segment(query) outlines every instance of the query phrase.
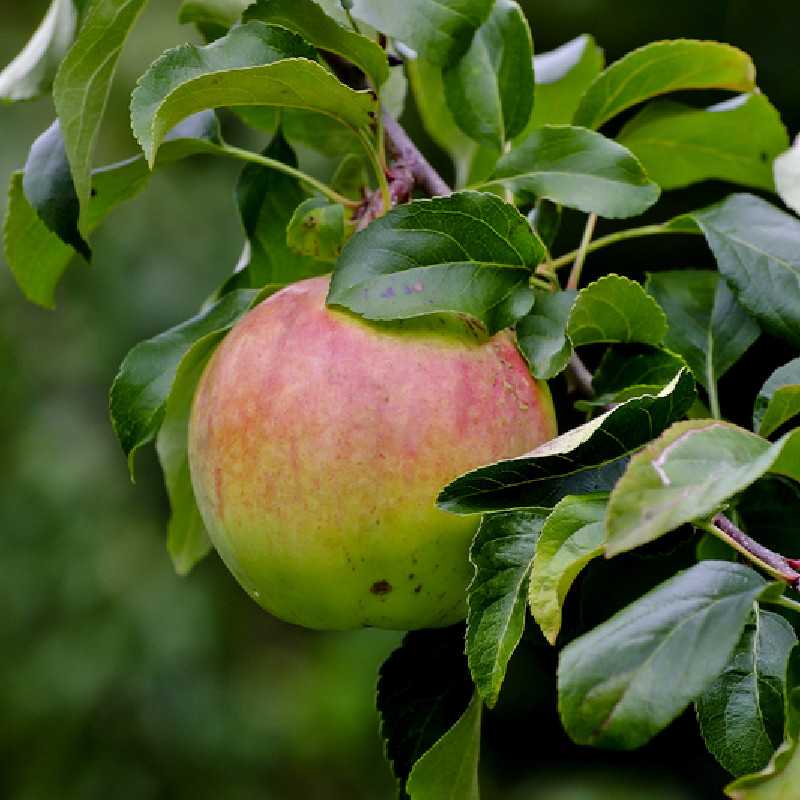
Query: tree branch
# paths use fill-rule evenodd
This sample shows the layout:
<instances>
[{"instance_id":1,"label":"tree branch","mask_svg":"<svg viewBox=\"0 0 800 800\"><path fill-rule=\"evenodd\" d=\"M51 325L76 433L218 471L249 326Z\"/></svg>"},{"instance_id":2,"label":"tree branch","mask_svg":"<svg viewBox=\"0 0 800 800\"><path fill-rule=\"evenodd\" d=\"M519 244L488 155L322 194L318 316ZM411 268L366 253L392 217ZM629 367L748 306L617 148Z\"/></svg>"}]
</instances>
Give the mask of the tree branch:
<instances>
[{"instance_id":1,"label":"tree branch","mask_svg":"<svg viewBox=\"0 0 800 800\"><path fill-rule=\"evenodd\" d=\"M402 162L411 172L416 184L429 196L442 196L451 194L452 190L431 165L410 138L402 127L389 113L384 111L383 116L384 133L387 141L397 160Z\"/></svg>"}]
</instances>

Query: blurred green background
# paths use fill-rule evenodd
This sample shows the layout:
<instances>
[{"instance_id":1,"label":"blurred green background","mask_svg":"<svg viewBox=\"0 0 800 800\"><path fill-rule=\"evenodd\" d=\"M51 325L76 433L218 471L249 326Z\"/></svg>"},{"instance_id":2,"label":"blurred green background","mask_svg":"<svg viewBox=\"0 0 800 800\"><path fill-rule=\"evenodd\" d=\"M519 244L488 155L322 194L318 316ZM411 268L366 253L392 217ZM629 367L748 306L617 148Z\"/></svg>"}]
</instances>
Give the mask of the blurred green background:
<instances>
[{"instance_id":1,"label":"blurred green background","mask_svg":"<svg viewBox=\"0 0 800 800\"><path fill-rule=\"evenodd\" d=\"M389 800L393 782L383 761L373 706L375 669L400 638L390 633L319 634L281 624L263 613L241 592L215 557L207 558L187 580L175 577L163 544L168 508L156 460L150 451L139 455L138 483L132 486L107 416L107 391L122 357L133 344L190 316L236 262L243 241L232 195L238 164L197 158L156 174L145 193L116 213L93 240L94 265L73 264L60 290L55 313L26 304L4 265L0 275L0 798L65 800L181 798ZM531 629L513 662L505 697L496 711L487 715L482 777L487 800L693 800L718 796L725 776L705 753L689 714L638 754L612 754L575 748L559 730L553 698L555 655ZM759 69L759 84L781 110L792 134L800 127L800 61L796 45L800 6L785 1L577 0L560 3L529 0L526 5L539 52L586 31L594 34L611 61L632 48L658 38L685 36L726 40L751 52ZM196 36L176 22L178 0L152 2L123 54L96 158L98 164L136 152L127 121L128 96L136 79L162 50ZM24 163L30 141L53 120L52 104L48 100L0 109L0 183ZM48 3L2 1L0 65L10 60L33 30ZM615 250L615 258L641 259L642 249Z\"/></svg>"}]
</instances>

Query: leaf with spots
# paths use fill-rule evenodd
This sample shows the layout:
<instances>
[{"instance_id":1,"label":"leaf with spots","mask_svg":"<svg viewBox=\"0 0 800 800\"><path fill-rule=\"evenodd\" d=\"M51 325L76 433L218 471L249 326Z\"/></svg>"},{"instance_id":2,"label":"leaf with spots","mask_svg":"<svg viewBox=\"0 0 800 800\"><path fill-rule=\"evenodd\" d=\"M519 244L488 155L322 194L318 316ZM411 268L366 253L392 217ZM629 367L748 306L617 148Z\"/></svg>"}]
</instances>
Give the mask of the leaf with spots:
<instances>
[{"instance_id":1,"label":"leaf with spots","mask_svg":"<svg viewBox=\"0 0 800 800\"><path fill-rule=\"evenodd\" d=\"M328 298L328 305L342 306L370 320L395 320L445 312L469 315L492 333L512 324L530 310L534 297L528 285L531 270L544 258L544 246L515 208L494 195L474 192L462 192L431 200L419 200L397 207L352 237L342 252L335 269Z\"/></svg>"},{"instance_id":2,"label":"leaf with spots","mask_svg":"<svg viewBox=\"0 0 800 800\"><path fill-rule=\"evenodd\" d=\"M552 507L565 496L609 491L624 472L628 456L635 450L656 437L672 423L685 415L695 398L694 383L687 369L682 369L660 393L631 399L588 422L565 433L525 455L479 468L456 479L443 489L438 498L438 506L455 513L470 513L526 507Z\"/></svg>"}]
</instances>

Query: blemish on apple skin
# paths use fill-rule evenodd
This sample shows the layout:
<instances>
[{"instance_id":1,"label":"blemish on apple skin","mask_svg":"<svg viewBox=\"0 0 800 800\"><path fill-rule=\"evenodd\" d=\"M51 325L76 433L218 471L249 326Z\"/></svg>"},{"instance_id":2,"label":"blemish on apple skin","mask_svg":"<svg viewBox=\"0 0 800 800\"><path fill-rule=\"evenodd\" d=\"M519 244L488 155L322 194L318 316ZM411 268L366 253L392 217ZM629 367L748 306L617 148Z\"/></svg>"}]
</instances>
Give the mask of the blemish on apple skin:
<instances>
[{"instance_id":1,"label":"blemish on apple skin","mask_svg":"<svg viewBox=\"0 0 800 800\"><path fill-rule=\"evenodd\" d=\"M370 588L370 593L380 596L387 594L392 591L392 585L386 580L385 579L374 582Z\"/></svg>"},{"instance_id":2,"label":"blemish on apple skin","mask_svg":"<svg viewBox=\"0 0 800 800\"><path fill-rule=\"evenodd\" d=\"M418 584L414 589L414 593L417 594L418 594L421 592L422 588L422 584Z\"/></svg>"}]
</instances>

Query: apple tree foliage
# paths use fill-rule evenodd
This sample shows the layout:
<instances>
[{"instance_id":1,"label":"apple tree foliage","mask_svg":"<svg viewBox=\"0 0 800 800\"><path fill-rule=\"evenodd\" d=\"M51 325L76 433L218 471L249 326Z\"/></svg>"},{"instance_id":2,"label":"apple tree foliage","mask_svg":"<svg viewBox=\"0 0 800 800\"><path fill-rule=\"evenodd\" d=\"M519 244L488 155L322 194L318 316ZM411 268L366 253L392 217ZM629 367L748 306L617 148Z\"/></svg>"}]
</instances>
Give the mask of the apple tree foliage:
<instances>
[{"instance_id":1,"label":"apple tree foliage","mask_svg":"<svg viewBox=\"0 0 800 800\"><path fill-rule=\"evenodd\" d=\"M167 546L178 573L185 573L211 549L193 498L186 457L187 420L194 388L208 358L236 320L268 294L298 279L333 271L328 303L374 321L434 314L466 315L489 333L511 326L535 377L569 383L572 407L558 416L580 422L526 456L480 467L442 488L437 503L451 513L484 515L469 555L474 566L465 627L411 632L380 669L377 694L380 727L401 797L477 799L481 715L497 703L509 662L527 624L560 648L556 700L565 732L576 744L623 749L639 748L693 704L708 751L736 778L725 790L731 798L789 797L800 773L797 624L799 564L763 544L800 549L800 378L800 357L783 364L762 385L739 387L752 404L752 431L724 420L718 382L760 336L800 349L800 144L792 148L778 112L759 90L750 56L724 43L684 40L654 42L608 65L590 34L536 55L528 23L514 0L183 0L180 19L196 25L206 43L178 45L153 62L131 92L131 126L142 151L119 163L97 165L92 158L119 53L148 0L54 0L39 28L17 58L0 73L0 99L11 103L52 92L57 118L32 144L25 166L12 176L4 232L4 252L20 290L30 301L51 308L60 278L75 256L91 260L91 235L109 213L145 188L152 171L200 153L245 162L235 190L245 239L240 262L194 317L134 347L122 364L110 393L111 419L133 473L136 449L155 442L172 506ZM697 537L694 562L592 627L565 621L586 570L666 537ZM581 286L582 267L592 252L635 237L649 237L667 262L674 237L703 237L717 266L713 271L670 262L641 282L612 272ZM456 188L448 187L397 123L408 94L428 136L451 159ZM658 202L663 193L713 179L736 187L716 203L663 218ZM259 153L224 140L219 112L255 129L265 142ZM585 218L570 250L559 223L570 214ZM689 90L713 90L721 99L707 107L688 103ZM424 279L424 292L402 290Z\"/></svg>"}]
</instances>

